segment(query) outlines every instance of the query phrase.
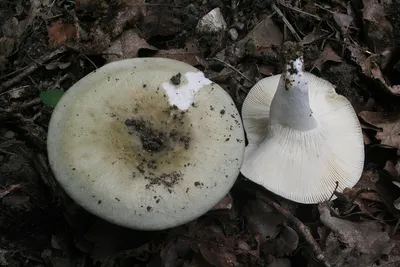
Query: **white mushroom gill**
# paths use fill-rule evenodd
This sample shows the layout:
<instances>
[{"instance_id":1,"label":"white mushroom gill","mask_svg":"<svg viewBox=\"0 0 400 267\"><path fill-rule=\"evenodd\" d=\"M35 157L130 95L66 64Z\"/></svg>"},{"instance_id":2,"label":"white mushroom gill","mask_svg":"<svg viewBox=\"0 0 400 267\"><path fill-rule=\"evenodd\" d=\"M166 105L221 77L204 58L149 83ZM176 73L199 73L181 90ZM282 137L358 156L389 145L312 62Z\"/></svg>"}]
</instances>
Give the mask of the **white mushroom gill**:
<instances>
[{"instance_id":1,"label":"white mushroom gill","mask_svg":"<svg viewBox=\"0 0 400 267\"><path fill-rule=\"evenodd\" d=\"M184 75L187 81L183 81L178 85L173 85L172 81L164 82L162 85L168 96L169 104L177 106L181 110L185 111L193 104L194 100L194 96L198 90L206 85L211 85L212 81L204 77L204 73L199 71L200 72L186 72Z\"/></svg>"},{"instance_id":2,"label":"white mushroom gill","mask_svg":"<svg viewBox=\"0 0 400 267\"><path fill-rule=\"evenodd\" d=\"M293 129L301 131L307 131L315 128L317 124L310 107L309 98L309 91L307 79L303 71L303 62L302 58L297 58L296 60L287 62L285 75L282 74L278 87L271 104L270 115L270 124L278 124L285 125Z\"/></svg>"},{"instance_id":3,"label":"white mushroom gill","mask_svg":"<svg viewBox=\"0 0 400 267\"><path fill-rule=\"evenodd\" d=\"M248 141L241 171L245 177L278 195L293 201L301 203L316 203L328 200L334 191L342 192L345 188L354 186L361 176L364 163L364 148L362 132L357 116L350 102L343 96L337 94L333 85L327 81L303 70L303 61L301 57L287 63L284 73L262 79L250 90L242 106L242 118Z\"/></svg>"}]
</instances>

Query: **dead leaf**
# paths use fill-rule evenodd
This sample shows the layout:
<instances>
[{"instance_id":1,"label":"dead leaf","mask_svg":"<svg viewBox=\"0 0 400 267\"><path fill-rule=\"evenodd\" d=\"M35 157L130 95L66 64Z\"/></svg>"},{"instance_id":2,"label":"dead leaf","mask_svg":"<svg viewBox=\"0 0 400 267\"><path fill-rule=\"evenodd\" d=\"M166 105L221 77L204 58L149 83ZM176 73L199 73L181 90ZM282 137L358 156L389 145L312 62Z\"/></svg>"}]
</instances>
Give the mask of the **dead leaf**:
<instances>
[{"instance_id":1,"label":"dead leaf","mask_svg":"<svg viewBox=\"0 0 400 267\"><path fill-rule=\"evenodd\" d=\"M138 51L141 49L149 49L155 51L159 50L158 49L150 45L135 32L132 30L125 30L119 38L112 42L111 46L105 51L106 56L105 57L107 63L123 59L134 58L138 56Z\"/></svg>"},{"instance_id":2,"label":"dead leaf","mask_svg":"<svg viewBox=\"0 0 400 267\"><path fill-rule=\"evenodd\" d=\"M371 62L371 67L370 69L372 78L373 78L381 82L382 86L389 92L395 95L400 95L400 85L389 85L385 78L384 77L378 64L374 62Z\"/></svg>"},{"instance_id":3,"label":"dead leaf","mask_svg":"<svg viewBox=\"0 0 400 267\"><path fill-rule=\"evenodd\" d=\"M229 210L232 209L233 204L233 200L231 195L229 192L223 199L218 202L218 204L213 207L212 210L216 210L227 209Z\"/></svg>"},{"instance_id":4,"label":"dead leaf","mask_svg":"<svg viewBox=\"0 0 400 267\"><path fill-rule=\"evenodd\" d=\"M253 201L249 201L244 212L244 215L248 224L249 229L253 235L259 235L261 245L271 239L275 238L279 233L278 225L282 224L284 220L282 216L274 211L266 204L259 199Z\"/></svg>"},{"instance_id":5,"label":"dead leaf","mask_svg":"<svg viewBox=\"0 0 400 267\"><path fill-rule=\"evenodd\" d=\"M185 48L178 49L160 50L153 56L157 57L168 58L173 59L184 62L193 66L198 66L200 65L205 66L206 64L198 47L196 43L190 40L186 43Z\"/></svg>"},{"instance_id":6,"label":"dead leaf","mask_svg":"<svg viewBox=\"0 0 400 267\"><path fill-rule=\"evenodd\" d=\"M301 45L305 45L310 44L318 40L322 39L322 38L326 35L322 33L321 30L320 26L318 26L314 28L313 31L306 35L300 42Z\"/></svg>"},{"instance_id":7,"label":"dead leaf","mask_svg":"<svg viewBox=\"0 0 400 267\"><path fill-rule=\"evenodd\" d=\"M294 230L290 227L286 225L282 225L279 235L275 238L270 240L266 243L263 245L262 250L266 253L271 253L276 256L279 257L290 255L291 253L297 249L299 242L299 237L296 231Z\"/></svg>"},{"instance_id":8,"label":"dead leaf","mask_svg":"<svg viewBox=\"0 0 400 267\"><path fill-rule=\"evenodd\" d=\"M77 37L77 30L74 24L63 24L61 20L56 20L58 21L53 22L49 28L48 27L49 44L50 46L55 47L56 47L64 43L70 38Z\"/></svg>"},{"instance_id":9,"label":"dead leaf","mask_svg":"<svg viewBox=\"0 0 400 267\"><path fill-rule=\"evenodd\" d=\"M384 90L394 95L400 95L400 85L391 85L385 78L382 73L381 69L385 68L390 61L392 53L392 50L386 50L380 54L371 54L368 57L366 51L360 47L353 46L349 46L346 48L350 51L352 60L359 65L361 69L363 74L367 77L372 79L378 82Z\"/></svg>"},{"instance_id":10,"label":"dead leaf","mask_svg":"<svg viewBox=\"0 0 400 267\"><path fill-rule=\"evenodd\" d=\"M128 1L123 1L125 2L119 9L116 13L114 17L107 28L107 32L111 37L113 39L121 34L124 30L128 24L134 25L135 22L139 20L142 16L146 18L145 14L146 6L143 2L143 0L132 0Z\"/></svg>"},{"instance_id":11,"label":"dead leaf","mask_svg":"<svg viewBox=\"0 0 400 267\"><path fill-rule=\"evenodd\" d=\"M399 182L400 182L400 176L399 178L400 172L400 161L397 161L397 162L395 165L392 161L388 160L385 165L384 170L388 172L392 177L393 178Z\"/></svg>"},{"instance_id":12,"label":"dead leaf","mask_svg":"<svg viewBox=\"0 0 400 267\"><path fill-rule=\"evenodd\" d=\"M386 19L386 15L384 7L382 2L375 0L363 0L363 10L364 30L364 34L367 41L370 49L375 53L381 53L389 48L393 47L393 28L389 21Z\"/></svg>"},{"instance_id":13,"label":"dead leaf","mask_svg":"<svg viewBox=\"0 0 400 267\"><path fill-rule=\"evenodd\" d=\"M320 71L322 70L324 63L328 62L329 61L336 62L338 63L343 62L342 58L336 54L336 52L328 45L327 45L322 52L319 57L314 63L312 69L315 68L316 68Z\"/></svg>"},{"instance_id":14,"label":"dead leaf","mask_svg":"<svg viewBox=\"0 0 400 267\"><path fill-rule=\"evenodd\" d=\"M366 122L378 128L383 129L376 133L376 138L381 141L381 145L390 147L400 149L400 116L398 113L388 112L387 113L381 112L362 111L358 115Z\"/></svg>"},{"instance_id":15,"label":"dead leaf","mask_svg":"<svg viewBox=\"0 0 400 267\"><path fill-rule=\"evenodd\" d=\"M330 211L329 204L325 202L318 205L321 221L326 227L332 231L325 241L325 249L324 254L330 262L334 262L336 267L361 267L370 266L384 255L388 255L395 246L394 240L391 240L387 232L383 231L378 223L374 221L358 222L356 223L331 216Z\"/></svg>"},{"instance_id":16,"label":"dead leaf","mask_svg":"<svg viewBox=\"0 0 400 267\"><path fill-rule=\"evenodd\" d=\"M238 264L236 256L232 253L228 251L226 247L208 243L198 243L197 246L205 260L211 264L216 267L228 267L237 266Z\"/></svg>"},{"instance_id":17,"label":"dead leaf","mask_svg":"<svg viewBox=\"0 0 400 267\"><path fill-rule=\"evenodd\" d=\"M248 54L259 54L263 53L272 52L272 47L281 45L283 41L283 35L271 18L267 18L255 26L244 38L232 45L225 49L224 49L215 56L225 62L229 56L229 62L232 64L237 61L243 58Z\"/></svg>"},{"instance_id":18,"label":"dead leaf","mask_svg":"<svg viewBox=\"0 0 400 267\"><path fill-rule=\"evenodd\" d=\"M342 34L346 34L348 30L349 27L353 21L353 18L349 15L343 13L335 12L333 14L333 18L336 24L340 27Z\"/></svg>"},{"instance_id":19,"label":"dead leaf","mask_svg":"<svg viewBox=\"0 0 400 267\"><path fill-rule=\"evenodd\" d=\"M191 243L189 240L185 239L178 238L177 240L172 240L169 242L167 244L162 250L160 254L161 257L163 261L163 266L166 267L176 267L181 266L183 261L187 256L187 254L191 252L191 246L190 248Z\"/></svg>"}]
</instances>

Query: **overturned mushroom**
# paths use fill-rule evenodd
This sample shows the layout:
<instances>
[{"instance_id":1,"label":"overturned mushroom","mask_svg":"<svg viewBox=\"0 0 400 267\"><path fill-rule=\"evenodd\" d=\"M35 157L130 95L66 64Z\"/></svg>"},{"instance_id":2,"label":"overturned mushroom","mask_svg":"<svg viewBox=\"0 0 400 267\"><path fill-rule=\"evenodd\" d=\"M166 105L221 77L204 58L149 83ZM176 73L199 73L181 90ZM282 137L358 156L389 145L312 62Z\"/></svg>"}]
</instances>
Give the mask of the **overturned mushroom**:
<instances>
[{"instance_id":1,"label":"overturned mushroom","mask_svg":"<svg viewBox=\"0 0 400 267\"><path fill-rule=\"evenodd\" d=\"M245 157L241 171L244 176L280 196L299 203L315 203L327 200L331 197L335 189L340 192L347 187L355 186L360 177L363 169L364 159L364 149L362 131L357 117L349 101L344 97L336 93L332 84L312 74L303 71L303 60L301 56L295 53L287 61L283 74L262 79L251 89L243 104L242 113L243 121L249 143L245 150Z\"/></svg>"},{"instance_id":2,"label":"overturned mushroom","mask_svg":"<svg viewBox=\"0 0 400 267\"><path fill-rule=\"evenodd\" d=\"M209 210L228 193L237 177L243 159L244 149L244 132L238 112L231 98L221 87L207 79L202 72L191 66L175 60L156 58L138 58L114 62L106 65L85 77L69 89L60 100L53 112L48 131L48 149L49 161L56 178L70 196L87 210L113 223L131 228L144 230L165 229L186 223L200 216Z\"/></svg>"}]
</instances>

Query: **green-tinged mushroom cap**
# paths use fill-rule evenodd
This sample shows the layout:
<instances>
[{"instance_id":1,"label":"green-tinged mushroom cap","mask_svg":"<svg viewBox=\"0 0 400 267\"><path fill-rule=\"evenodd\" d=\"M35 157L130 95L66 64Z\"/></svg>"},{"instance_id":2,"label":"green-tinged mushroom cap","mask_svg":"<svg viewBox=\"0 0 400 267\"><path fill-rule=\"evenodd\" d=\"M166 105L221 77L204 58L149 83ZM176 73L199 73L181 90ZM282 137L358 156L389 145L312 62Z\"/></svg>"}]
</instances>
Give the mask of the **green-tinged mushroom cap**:
<instances>
[{"instance_id":1,"label":"green-tinged mushroom cap","mask_svg":"<svg viewBox=\"0 0 400 267\"><path fill-rule=\"evenodd\" d=\"M66 191L75 201L94 214L116 224L134 229L149 230L165 229L186 223L209 211L215 204L227 194L238 176L244 153L244 132L239 114L231 98L221 87L207 79L201 71L187 64L174 60L158 58L138 58L114 62L106 65L88 75L71 87L62 97L53 112L48 131L48 152L50 164L57 180Z\"/></svg>"}]
</instances>

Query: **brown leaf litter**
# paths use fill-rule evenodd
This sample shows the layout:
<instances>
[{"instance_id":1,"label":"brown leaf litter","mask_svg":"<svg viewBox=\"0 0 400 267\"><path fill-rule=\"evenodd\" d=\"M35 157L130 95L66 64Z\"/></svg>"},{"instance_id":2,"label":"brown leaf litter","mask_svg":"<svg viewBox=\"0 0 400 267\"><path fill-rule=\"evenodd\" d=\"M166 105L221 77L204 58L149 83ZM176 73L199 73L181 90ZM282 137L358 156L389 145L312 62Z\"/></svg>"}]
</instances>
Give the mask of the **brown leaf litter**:
<instances>
[{"instance_id":1,"label":"brown leaf litter","mask_svg":"<svg viewBox=\"0 0 400 267\"><path fill-rule=\"evenodd\" d=\"M364 111L359 113L359 115L364 121L373 126L377 127L377 132L375 136L377 139L381 141L381 145L390 147L400 149L400 116L398 113L382 112L378 112Z\"/></svg>"},{"instance_id":2,"label":"brown leaf litter","mask_svg":"<svg viewBox=\"0 0 400 267\"><path fill-rule=\"evenodd\" d=\"M62 20L58 20L56 21L51 23L50 27L48 29L49 41L49 45L52 47L56 47L64 43L71 38L77 37L77 30L75 25L73 24L68 24L62 23Z\"/></svg>"},{"instance_id":3,"label":"brown leaf litter","mask_svg":"<svg viewBox=\"0 0 400 267\"><path fill-rule=\"evenodd\" d=\"M384 264L389 262L382 259L382 255L389 255L392 249L396 246L395 242L391 240L387 232L378 222L371 221L361 222L353 222L341 219L331 215L330 206L326 203L318 205L321 221L328 231L325 235L325 254L333 265L331 266L344 267L354 267L377 266L376 263Z\"/></svg>"}]
</instances>

